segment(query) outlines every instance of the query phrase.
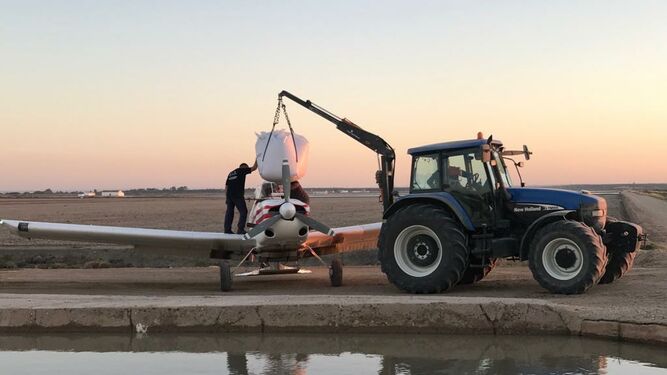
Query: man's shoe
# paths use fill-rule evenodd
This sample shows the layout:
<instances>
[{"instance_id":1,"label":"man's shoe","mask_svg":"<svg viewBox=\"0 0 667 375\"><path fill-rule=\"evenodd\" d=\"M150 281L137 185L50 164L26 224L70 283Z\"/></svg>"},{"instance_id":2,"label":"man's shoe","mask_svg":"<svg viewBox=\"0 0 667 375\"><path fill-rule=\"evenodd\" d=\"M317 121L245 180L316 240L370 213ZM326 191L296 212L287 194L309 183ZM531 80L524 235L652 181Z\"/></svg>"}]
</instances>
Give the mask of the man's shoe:
<instances>
[{"instance_id":1,"label":"man's shoe","mask_svg":"<svg viewBox=\"0 0 667 375\"><path fill-rule=\"evenodd\" d=\"M244 230L240 230L235 234L245 235L246 233L246 231Z\"/></svg>"}]
</instances>

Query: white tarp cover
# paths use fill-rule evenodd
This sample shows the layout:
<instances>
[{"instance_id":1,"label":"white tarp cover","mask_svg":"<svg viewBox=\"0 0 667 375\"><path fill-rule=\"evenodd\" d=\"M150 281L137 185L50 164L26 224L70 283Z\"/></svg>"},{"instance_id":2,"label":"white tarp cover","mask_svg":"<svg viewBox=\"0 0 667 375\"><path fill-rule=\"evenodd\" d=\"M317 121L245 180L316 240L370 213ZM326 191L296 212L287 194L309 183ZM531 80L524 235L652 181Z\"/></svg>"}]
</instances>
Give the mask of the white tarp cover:
<instances>
[{"instance_id":1,"label":"white tarp cover","mask_svg":"<svg viewBox=\"0 0 667 375\"><path fill-rule=\"evenodd\" d=\"M291 180L296 182L306 174L309 145L306 138L295 133L293 143L292 135L288 130L280 129L273 132L274 133L266 132L256 133L257 139L255 147L259 173L264 180L274 182L281 183L282 179L282 161L287 160L290 166ZM266 149L266 155L264 155L265 147ZM266 148L267 142L268 142L268 148Z\"/></svg>"}]
</instances>

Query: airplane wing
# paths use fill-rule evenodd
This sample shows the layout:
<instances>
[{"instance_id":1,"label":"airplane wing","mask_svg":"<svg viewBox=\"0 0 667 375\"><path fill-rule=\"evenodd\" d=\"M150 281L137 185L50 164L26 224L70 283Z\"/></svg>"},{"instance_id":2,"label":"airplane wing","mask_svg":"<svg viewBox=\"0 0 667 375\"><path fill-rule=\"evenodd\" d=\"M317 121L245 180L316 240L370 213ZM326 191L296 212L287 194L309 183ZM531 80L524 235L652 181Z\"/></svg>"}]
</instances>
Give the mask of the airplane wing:
<instances>
[{"instance_id":1,"label":"airplane wing","mask_svg":"<svg viewBox=\"0 0 667 375\"><path fill-rule=\"evenodd\" d=\"M311 231L305 243L322 255L333 253L348 252L359 250L376 249L380 230L382 222L337 228L332 228L335 234L334 238L319 232Z\"/></svg>"},{"instance_id":2,"label":"airplane wing","mask_svg":"<svg viewBox=\"0 0 667 375\"><path fill-rule=\"evenodd\" d=\"M185 231L120 227L53 223L11 220L0 220L0 225L6 227L15 234L25 238L33 238L118 244L152 248L162 247L172 249L209 250L242 251L254 247L255 239L244 239L243 235L208 232Z\"/></svg>"}]
</instances>

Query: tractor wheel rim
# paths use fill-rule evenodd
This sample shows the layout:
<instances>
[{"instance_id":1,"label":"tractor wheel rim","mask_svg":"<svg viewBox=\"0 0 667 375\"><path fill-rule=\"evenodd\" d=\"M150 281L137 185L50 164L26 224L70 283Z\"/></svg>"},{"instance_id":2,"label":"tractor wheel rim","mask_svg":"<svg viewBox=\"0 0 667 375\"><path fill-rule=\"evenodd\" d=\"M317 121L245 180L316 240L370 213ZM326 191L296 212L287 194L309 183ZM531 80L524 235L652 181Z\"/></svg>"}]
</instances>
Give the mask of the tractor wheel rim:
<instances>
[{"instance_id":1,"label":"tractor wheel rim","mask_svg":"<svg viewBox=\"0 0 667 375\"><path fill-rule=\"evenodd\" d=\"M397 264L402 271L411 276L416 277L424 277L429 275L437 269L442 260L442 248L440 240L434 231L427 227L419 225L413 225L402 230L399 234L394 244L394 256Z\"/></svg>"},{"instance_id":2,"label":"tractor wheel rim","mask_svg":"<svg viewBox=\"0 0 667 375\"><path fill-rule=\"evenodd\" d=\"M542 255L542 262L547 273L552 277L559 280L570 280L576 277L581 271L583 267L583 252L579 246L572 240L565 238L558 238L551 241L546 245Z\"/></svg>"}]
</instances>

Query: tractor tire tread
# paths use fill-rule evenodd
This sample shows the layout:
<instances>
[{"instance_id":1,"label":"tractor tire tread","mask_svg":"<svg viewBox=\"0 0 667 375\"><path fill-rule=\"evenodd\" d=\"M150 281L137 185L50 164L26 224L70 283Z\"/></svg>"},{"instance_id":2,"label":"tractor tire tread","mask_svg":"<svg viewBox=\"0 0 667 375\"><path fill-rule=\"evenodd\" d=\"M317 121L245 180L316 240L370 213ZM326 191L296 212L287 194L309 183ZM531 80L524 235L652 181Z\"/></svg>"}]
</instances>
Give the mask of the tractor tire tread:
<instances>
[{"instance_id":1,"label":"tractor tire tread","mask_svg":"<svg viewBox=\"0 0 667 375\"><path fill-rule=\"evenodd\" d=\"M609 284L619 279L620 278L632 269L635 259L637 255L637 251L632 252L617 254L612 253L608 254L608 262L603 275L599 282L601 284Z\"/></svg>"}]
</instances>

